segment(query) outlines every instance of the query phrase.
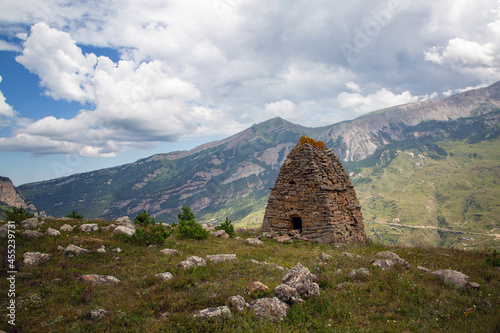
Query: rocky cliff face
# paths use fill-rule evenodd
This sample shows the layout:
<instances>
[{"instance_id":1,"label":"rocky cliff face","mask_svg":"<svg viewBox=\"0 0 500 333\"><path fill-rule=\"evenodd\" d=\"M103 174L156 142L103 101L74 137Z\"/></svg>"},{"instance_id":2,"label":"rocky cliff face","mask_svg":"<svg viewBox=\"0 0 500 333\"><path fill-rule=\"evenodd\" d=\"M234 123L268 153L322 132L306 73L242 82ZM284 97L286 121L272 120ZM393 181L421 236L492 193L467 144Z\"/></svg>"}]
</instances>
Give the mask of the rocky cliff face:
<instances>
[{"instance_id":1,"label":"rocky cliff face","mask_svg":"<svg viewBox=\"0 0 500 333\"><path fill-rule=\"evenodd\" d=\"M0 176L0 203L10 207L23 208L29 211L36 211L35 206L26 200L19 190L14 186L12 182L9 178Z\"/></svg>"},{"instance_id":2,"label":"rocky cliff face","mask_svg":"<svg viewBox=\"0 0 500 333\"><path fill-rule=\"evenodd\" d=\"M378 148L396 141L401 141L411 139L417 139L423 136L443 135L439 132L422 133L417 130L408 130L422 123L433 121L449 121L474 116L484 115L500 109L500 81L488 87L469 91L446 98L409 104L390 108L374 112L351 121L335 124L317 138L334 149L341 160L348 161L358 161L366 158L373 154Z\"/></svg>"}]
</instances>

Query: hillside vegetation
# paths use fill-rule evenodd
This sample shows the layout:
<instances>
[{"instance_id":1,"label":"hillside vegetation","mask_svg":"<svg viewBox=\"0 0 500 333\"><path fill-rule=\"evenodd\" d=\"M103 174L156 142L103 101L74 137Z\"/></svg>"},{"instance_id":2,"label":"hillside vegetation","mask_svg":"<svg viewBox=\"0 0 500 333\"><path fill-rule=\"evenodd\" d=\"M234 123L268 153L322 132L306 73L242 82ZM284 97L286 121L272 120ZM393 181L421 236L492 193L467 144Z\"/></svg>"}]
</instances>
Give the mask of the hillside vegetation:
<instances>
[{"instance_id":1,"label":"hillside vegetation","mask_svg":"<svg viewBox=\"0 0 500 333\"><path fill-rule=\"evenodd\" d=\"M355 331L380 332L498 332L500 328L498 317L500 309L500 270L491 264L492 254L485 251L466 251L447 249L390 246L373 243L337 246L297 241L291 244L281 244L273 240L264 240L261 246L250 245L237 238L222 239L211 236L203 240L180 239L175 231L162 245L150 247L134 245L102 228L112 222L99 221L99 231L85 233L76 231L78 226L88 221L48 220L36 228L43 233L50 227L58 230L65 223L75 226L74 230L55 237L44 235L36 240L23 236L19 225L16 240L17 258L20 263L25 252L42 252L50 255L50 260L42 265L32 267L21 264L21 272L16 275L16 332L267 332L350 332ZM276 323L257 319L250 309L240 313L232 307L232 318L208 319L193 318L193 312L205 308L229 305L229 296L242 295L248 303L253 299L273 296L273 288L280 284L286 272L278 267L290 268L300 262L316 275L321 291L320 296L309 298L292 306L283 320ZM480 289L460 289L416 267L422 266L431 270L452 269L468 274L471 282L480 283ZM372 265L377 253L386 250L393 251L410 263L411 267L407 269L400 267L386 272ZM237 261L218 263L208 261L206 266L184 270L177 265L190 256L206 257L213 254L236 254ZM107 285L92 285L80 279L83 274L100 274L115 276L120 282ZM247 284L257 280L268 286L268 290L249 295L244 292ZM70 243L91 251L76 255L58 251L58 246L67 247ZM368 268L369 276L352 277L350 271L363 267ZM4 269L0 274L0 284L3 292L9 288ZM8 299L3 295L1 302L0 315L5 318ZM174 277L164 282L154 275L169 271ZM170 256L159 252L164 248L175 249L182 254ZM243 238L254 237L252 231L238 231L235 235ZM105 309L104 317L90 316L90 310ZM0 328L10 332L14 329L2 320ZM332 257L324 261L318 259L324 253ZM271 265L254 264L251 259ZM6 246L6 239L1 239L2 246ZM104 247L105 253L95 251Z\"/></svg>"}]
</instances>

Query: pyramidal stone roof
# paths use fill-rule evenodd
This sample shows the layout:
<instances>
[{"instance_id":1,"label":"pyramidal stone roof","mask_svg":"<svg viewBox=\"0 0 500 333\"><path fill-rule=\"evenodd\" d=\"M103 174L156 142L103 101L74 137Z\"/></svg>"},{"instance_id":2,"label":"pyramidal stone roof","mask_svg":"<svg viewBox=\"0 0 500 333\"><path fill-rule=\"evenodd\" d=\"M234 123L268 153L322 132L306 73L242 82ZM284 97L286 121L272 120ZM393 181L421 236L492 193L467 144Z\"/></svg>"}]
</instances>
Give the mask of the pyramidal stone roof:
<instances>
[{"instance_id":1,"label":"pyramidal stone roof","mask_svg":"<svg viewBox=\"0 0 500 333\"><path fill-rule=\"evenodd\" d=\"M332 149L328 149L323 142L303 136L287 157L281 168L269 198L266 208L262 228L262 233L295 234L300 233L300 237L323 243L338 243L365 242L366 236L361 211L361 207L347 173L341 162Z\"/></svg>"}]
</instances>

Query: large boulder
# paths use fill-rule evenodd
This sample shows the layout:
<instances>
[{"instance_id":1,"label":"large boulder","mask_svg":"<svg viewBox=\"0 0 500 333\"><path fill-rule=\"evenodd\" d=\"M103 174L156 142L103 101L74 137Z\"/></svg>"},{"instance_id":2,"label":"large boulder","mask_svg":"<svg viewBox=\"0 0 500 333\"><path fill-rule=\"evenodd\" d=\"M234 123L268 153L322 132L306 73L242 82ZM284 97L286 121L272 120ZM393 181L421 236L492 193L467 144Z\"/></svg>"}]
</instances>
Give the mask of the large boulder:
<instances>
[{"instance_id":1,"label":"large boulder","mask_svg":"<svg viewBox=\"0 0 500 333\"><path fill-rule=\"evenodd\" d=\"M113 232L113 235L117 235L124 234L128 236L132 236L135 232L135 229L130 228L125 226L119 226L115 228Z\"/></svg>"},{"instance_id":2,"label":"large boulder","mask_svg":"<svg viewBox=\"0 0 500 333\"><path fill-rule=\"evenodd\" d=\"M210 235L216 237L225 238L229 238L229 235L223 230L216 230L218 231L214 231L210 232Z\"/></svg>"},{"instance_id":3,"label":"large boulder","mask_svg":"<svg viewBox=\"0 0 500 333\"><path fill-rule=\"evenodd\" d=\"M320 296L320 290L319 285L313 282L317 277L313 274L305 267L299 263L298 264L288 271L288 272L282 280L283 283L297 290L301 296L306 298L312 296Z\"/></svg>"},{"instance_id":4,"label":"large boulder","mask_svg":"<svg viewBox=\"0 0 500 333\"><path fill-rule=\"evenodd\" d=\"M463 273L453 270L445 269L447 270L437 270L431 273L431 274L439 277L444 281L452 284L459 288L466 288L469 283L469 277Z\"/></svg>"},{"instance_id":5,"label":"large boulder","mask_svg":"<svg viewBox=\"0 0 500 333\"><path fill-rule=\"evenodd\" d=\"M21 227L27 230L35 230L38 225L38 219L34 217L25 220L20 223Z\"/></svg>"},{"instance_id":6,"label":"large boulder","mask_svg":"<svg viewBox=\"0 0 500 333\"><path fill-rule=\"evenodd\" d=\"M92 223L94 224L82 224L79 228L80 231L85 232L93 232L98 231L99 227L98 228L98 224Z\"/></svg>"},{"instance_id":7,"label":"large boulder","mask_svg":"<svg viewBox=\"0 0 500 333\"><path fill-rule=\"evenodd\" d=\"M276 322L282 320L286 316L289 305L285 303L276 297L271 298L264 298L255 300L250 303L249 307L255 312L257 319L267 319L271 321Z\"/></svg>"},{"instance_id":8,"label":"large boulder","mask_svg":"<svg viewBox=\"0 0 500 333\"><path fill-rule=\"evenodd\" d=\"M128 228L133 229L135 230L135 226L133 222L132 222L128 216L125 216L121 217L114 221L120 226L123 226Z\"/></svg>"},{"instance_id":9,"label":"large boulder","mask_svg":"<svg viewBox=\"0 0 500 333\"><path fill-rule=\"evenodd\" d=\"M37 266L41 264L43 264L49 261L50 259L50 255L48 254L37 252L27 252L23 254L23 263L28 266Z\"/></svg>"},{"instance_id":10,"label":"large boulder","mask_svg":"<svg viewBox=\"0 0 500 333\"><path fill-rule=\"evenodd\" d=\"M206 265L206 261L202 258L196 256L192 256L187 259L186 260L179 263L178 266L184 269L188 269L194 267L199 267L204 266Z\"/></svg>"},{"instance_id":11,"label":"large boulder","mask_svg":"<svg viewBox=\"0 0 500 333\"><path fill-rule=\"evenodd\" d=\"M390 270L394 268L394 264L392 260L385 259L381 260L383 259L379 260L377 260L373 263L373 267L374 266L380 267L383 270Z\"/></svg>"}]
</instances>

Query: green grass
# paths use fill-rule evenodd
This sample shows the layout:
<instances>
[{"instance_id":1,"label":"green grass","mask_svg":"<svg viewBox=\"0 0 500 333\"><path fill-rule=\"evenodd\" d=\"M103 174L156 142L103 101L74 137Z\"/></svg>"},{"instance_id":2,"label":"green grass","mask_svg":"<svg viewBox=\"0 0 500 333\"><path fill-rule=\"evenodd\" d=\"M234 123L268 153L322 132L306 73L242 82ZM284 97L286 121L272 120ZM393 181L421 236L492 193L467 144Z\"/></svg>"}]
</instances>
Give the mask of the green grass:
<instances>
[{"instance_id":1,"label":"green grass","mask_svg":"<svg viewBox=\"0 0 500 333\"><path fill-rule=\"evenodd\" d=\"M16 276L16 332L307 332L473 332L497 332L500 328L498 317L500 309L500 270L485 262L492 256L485 251L389 246L376 243L346 245L340 248L331 245L301 242L285 245L267 239L261 247L250 246L240 240L213 238L197 241L180 239L174 234L160 247L143 247L131 245L105 231L86 234L75 231L56 238L45 236L37 240L27 239L20 235L16 237L17 258L21 262L23 253L37 251L51 254L51 261L38 267L21 267L21 273ZM227 305L229 296L242 295L248 303L258 296L243 294L248 282L260 281L272 289L279 284L286 272L271 266L251 264L250 259L264 261L289 268L300 262L318 276L322 295L292 307L283 321L275 324L256 320L251 310L241 314L233 311L233 318L221 320L193 320L192 313L203 308ZM454 269L469 275L471 281L481 284L480 290L458 289L418 269L417 265L433 269ZM177 263L193 255L200 256L235 253L239 261L219 264L208 262L207 266L185 271L177 267ZM376 252L390 249L411 263L410 270L398 269L386 272L372 266ZM120 284L109 286L91 286L77 279L80 275L92 273L111 275L121 280ZM66 246L71 243L94 251L105 244L108 253L91 252L70 258L56 251L57 245ZM5 318L8 299L6 294L8 287L5 270L1 270L0 277L1 292L0 317ZM91 320L89 316L90 309L105 308L109 313L103 320ZM366 266L370 271L370 276L356 279L349 276L349 271ZM58 228L68 221L48 221L39 228L43 233L48 227ZM154 274L170 271L175 278L168 281L159 281ZM183 255L167 256L159 252L163 248L177 249ZM322 265L318 259L322 252L332 255L334 259ZM344 251L360 255L361 259L351 259L340 256ZM342 289L335 288L341 282L353 282L352 286ZM0 328L10 332L13 328L2 320ZM160 314L170 312L168 320L160 320ZM121 254L110 250L116 247L121 247ZM2 246L6 246L6 239L1 239ZM250 237L250 233L236 235ZM104 226L111 222L99 222ZM270 290L263 296L271 296Z\"/></svg>"}]
</instances>

